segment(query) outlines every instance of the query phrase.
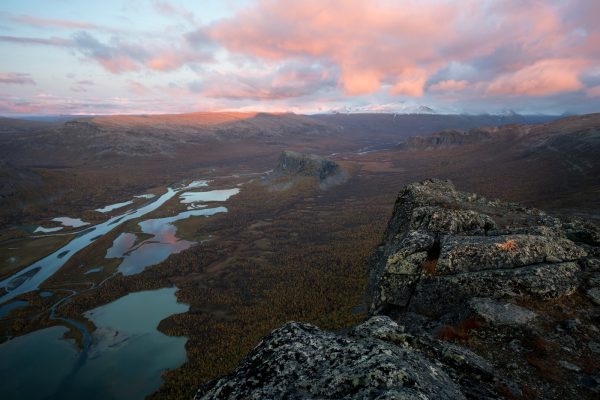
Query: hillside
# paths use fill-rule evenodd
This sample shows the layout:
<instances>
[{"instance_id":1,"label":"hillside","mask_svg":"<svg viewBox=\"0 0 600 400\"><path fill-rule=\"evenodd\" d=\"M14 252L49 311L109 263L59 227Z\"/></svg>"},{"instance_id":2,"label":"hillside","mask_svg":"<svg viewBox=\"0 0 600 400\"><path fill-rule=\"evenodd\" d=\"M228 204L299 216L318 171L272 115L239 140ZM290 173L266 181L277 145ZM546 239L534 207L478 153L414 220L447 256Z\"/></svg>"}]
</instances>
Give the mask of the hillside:
<instances>
[{"instance_id":1,"label":"hillside","mask_svg":"<svg viewBox=\"0 0 600 400\"><path fill-rule=\"evenodd\" d=\"M266 180L272 183L274 188L287 188L299 179L308 178L315 178L320 188L325 189L341 184L347 181L349 177L348 172L335 162L330 159L312 154L305 154L287 150L281 153L276 166L272 172Z\"/></svg>"},{"instance_id":2,"label":"hillside","mask_svg":"<svg viewBox=\"0 0 600 400\"><path fill-rule=\"evenodd\" d=\"M430 180L406 186L399 195L383 241L369 262L370 318L346 332L323 332L314 325L290 322L265 337L231 374L207 383L199 389L195 399L243 399L250 398L323 399L346 398L352 399L425 398L433 399L568 398L595 399L600 391L600 366L596 355L600 350L596 325L600 320L600 227L577 220L562 221L538 210L458 191L447 181Z\"/></svg>"}]
</instances>

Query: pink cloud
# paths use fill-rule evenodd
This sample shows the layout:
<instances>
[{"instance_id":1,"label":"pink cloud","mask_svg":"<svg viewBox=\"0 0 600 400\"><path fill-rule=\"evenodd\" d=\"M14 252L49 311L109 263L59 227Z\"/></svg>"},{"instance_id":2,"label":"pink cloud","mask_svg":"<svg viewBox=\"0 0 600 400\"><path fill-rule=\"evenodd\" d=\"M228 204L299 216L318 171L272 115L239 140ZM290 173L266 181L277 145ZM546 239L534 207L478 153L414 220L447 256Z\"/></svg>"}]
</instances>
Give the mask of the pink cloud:
<instances>
[{"instance_id":1,"label":"pink cloud","mask_svg":"<svg viewBox=\"0 0 600 400\"><path fill-rule=\"evenodd\" d=\"M104 58L98 58L97 61L106 69L111 72L116 74L124 72L133 71L138 71L140 68L138 64L132 59L128 57L124 56L116 56L118 57Z\"/></svg>"},{"instance_id":2,"label":"pink cloud","mask_svg":"<svg viewBox=\"0 0 600 400\"><path fill-rule=\"evenodd\" d=\"M43 18L27 15L12 16L10 19L15 22L31 26L44 28L45 27L55 27L73 29L96 29L100 28L98 25L91 23L77 21L57 19L51 19Z\"/></svg>"},{"instance_id":3,"label":"pink cloud","mask_svg":"<svg viewBox=\"0 0 600 400\"><path fill-rule=\"evenodd\" d=\"M187 86L192 93L196 93L208 98L218 98L234 100L280 100L301 97L321 92L328 92L336 89L337 71L330 66L317 64L312 65L290 62L266 69L263 65L246 65L245 70L234 74L213 72L203 74L203 79L195 81Z\"/></svg>"},{"instance_id":4,"label":"pink cloud","mask_svg":"<svg viewBox=\"0 0 600 400\"><path fill-rule=\"evenodd\" d=\"M427 75L426 71L422 70L416 70L412 72L405 72L401 75L399 79L390 89L390 93L395 96L402 95L414 97L422 96L424 92L424 86L426 81Z\"/></svg>"},{"instance_id":5,"label":"pink cloud","mask_svg":"<svg viewBox=\"0 0 600 400\"><path fill-rule=\"evenodd\" d=\"M422 93L423 78L405 77L405 72L414 70L420 62L427 64L419 68L433 71L438 63L434 60L436 52L433 42L454 36L452 26L438 22L454 19L457 10L446 4L424 7L414 2L395 3L391 2L332 1L326 2L311 0L300 2L286 2L264 1L241 12L233 18L220 21L207 30L210 37L232 51L271 60L279 60L296 57L323 59L338 65L341 71L340 85L346 93L353 95L370 93L380 89L383 84L391 83L398 87L392 91L402 94L418 95Z\"/></svg>"},{"instance_id":6,"label":"pink cloud","mask_svg":"<svg viewBox=\"0 0 600 400\"><path fill-rule=\"evenodd\" d=\"M583 86L578 77L586 63L581 60L557 59L550 59L538 61L515 72L502 75L491 82L487 88L486 93L491 94L541 96L549 95L580 90Z\"/></svg>"},{"instance_id":7,"label":"pink cloud","mask_svg":"<svg viewBox=\"0 0 600 400\"><path fill-rule=\"evenodd\" d=\"M23 73L7 72L3 72L5 73L0 72L0 84L8 84L27 85L25 84L35 85L35 81L31 78L30 74Z\"/></svg>"},{"instance_id":8,"label":"pink cloud","mask_svg":"<svg viewBox=\"0 0 600 400\"><path fill-rule=\"evenodd\" d=\"M465 80L455 80L449 79L451 80L446 80L438 82L429 86L428 90L435 92L461 91L467 88L470 84Z\"/></svg>"},{"instance_id":9,"label":"pink cloud","mask_svg":"<svg viewBox=\"0 0 600 400\"><path fill-rule=\"evenodd\" d=\"M0 40L13 46L40 45L64 49L65 54L76 55L80 61L99 66L113 74L128 74L124 94L133 93L137 102L160 92L159 87L203 106L218 107L222 105L246 106L260 101L262 107L301 107L313 101L329 101L337 107L364 105L367 101L382 104L399 104L411 101L406 97L419 97L418 102L439 109L442 101L453 106L447 110L463 110L463 104L481 109L488 103L497 108L503 102L527 101L526 97L553 96L551 101L539 100L538 104L558 103L560 93L571 100L577 96L591 104L598 99L598 74L600 59L600 2L587 0L463 0L372 0L307 0L303 1L259 0L248 2L246 8L233 8L230 15L206 25L199 25L192 12L166 1L156 0L151 3L169 25L164 31L157 25L155 32L117 31L88 22L27 16L7 17L18 23L45 28L55 27L80 30L65 37L36 37L0 36ZM141 87L142 79L160 79ZM71 89L86 92L82 84ZM183 68L186 73L168 75Z\"/></svg>"},{"instance_id":10,"label":"pink cloud","mask_svg":"<svg viewBox=\"0 0 600 400\"><path fill-rule=\"evenodd\" d=\"M202 49L197 50L189 47L185 42L179 47L173 44L160 43L148 44L138 41L126 41L116 37L107 42L103 42L86 32L77 32L73 37L73 42L72 46L88 59L97 62L108 71L115 74L140 70L146 68L157 71L168 71L180 68L188 63L210 62L212 55Z\"/></svg>"},{"instance_id":11,"label":"pink cloud","mask_svg":"<svg viewBox=\"0 0 600 400\"><path fill-rule=\"evenodd\" d=\"M129 91L139 96L147 95L151 93L153 91L146 86L140 83L135 81L131 81L129 84Z\"/></svg>"},{"instance_id":12,"label":"pink cloud","mask_svg":"<svg viewBox=\"0 0 600 400\"><path fill-rule=\"evenodd\" d=\"M198 57L198 54L188 51L178 50L180 51L160 51L152 55L150 59L145 62L145 65L149 68L156 71L168 71L177 69L189 62L193 62L198 61L199 58L204 58L205 62L209 57Z\"/></svg>"},{"instance_id":13,"label":"pink cloud","mask_svg":"<svg viewBox=\"0 0 600 400\"><path fill-rule=\"evenodd\" d=\"M347 95L369 94L388 88L392 96L423 96L425 83L452 61L482 65L487 69L479 79L489 80L487 94L523 93L537 96L576 90L582 86L577 75L584 70L580 65L573 71L559 62L546 60L590 57L594 46L600 44L598 30L591 21L584 24L581 15L572 14L582 3L578 1L550 2L511 0L484 2L472 0L457 2L425 1L415 2L335 0L325 1L310 0L299 2L263 0L240 11L233 17L218 21L206 29L207 35L234 54L241 54L269 61L301 59L308 60L325 60L340 68L338 84ZM468 86L469 80L442 76L430 87L432 91L460 91ZM589 52L573 51L577 48L587 48ZM590 13L600 13L596 6Z\"/></svg>"},{"instance_id":14,"label":"pink cloud","mask_svg":"<svg viewBox=\"0 0 600 400\"><path fill-rule=\"evenodd\" d=\"M586 90L586 93L588 97L600 97L600 85L589 88L589 89Z\"/></svg>"},{"instance_id":15,"label":"pink cloud","mask_svg":"<svg viewBox=\"0 0 600 400\"><path fill-rule=\"evenodd\" d=\"M375 70L360 69L354 70L356 69L342 68L341 85L343 86L345 93L352 95L357 95L371 93L377 91L380 87L380 82L381 76L379 72Z\"/></svg>"}]
</instances>

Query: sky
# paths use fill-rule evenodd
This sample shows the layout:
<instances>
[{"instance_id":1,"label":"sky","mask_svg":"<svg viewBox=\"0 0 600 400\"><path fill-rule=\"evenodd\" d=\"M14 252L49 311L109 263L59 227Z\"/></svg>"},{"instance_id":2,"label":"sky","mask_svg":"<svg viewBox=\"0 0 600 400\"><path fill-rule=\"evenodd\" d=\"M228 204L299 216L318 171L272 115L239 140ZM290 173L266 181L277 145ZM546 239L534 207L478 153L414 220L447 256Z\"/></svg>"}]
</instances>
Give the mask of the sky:
<instances>
[{"instance_id":1,"label":"sky","mask_svg":"<svg viewBox=\"0 0 600 400\"><path fill-rule=\"evenodd\" d=\"M325 112L411 112L424 105L440 113L499 113L513 111L529 115L600 112L600 1L592 0L369 0L317 0L289 1L262 0L172 1L163 0L91 1L68 0L1 0L0 5L0 115L115 114L172 113L232 110L310 113Z\"/></svg>"}]
</instances>

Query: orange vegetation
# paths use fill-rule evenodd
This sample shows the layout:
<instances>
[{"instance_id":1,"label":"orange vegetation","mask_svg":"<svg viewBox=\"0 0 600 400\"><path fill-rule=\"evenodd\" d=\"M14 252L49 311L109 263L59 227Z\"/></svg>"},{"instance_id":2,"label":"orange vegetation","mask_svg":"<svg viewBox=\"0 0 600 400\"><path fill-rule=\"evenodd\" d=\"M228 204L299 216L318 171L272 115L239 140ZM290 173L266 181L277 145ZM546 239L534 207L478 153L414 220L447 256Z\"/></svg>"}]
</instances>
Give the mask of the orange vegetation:
<instances>
[{"instance_id":1,"label":"orange vegetation","mask_svg":"<svg viewBox=\"0 0 600 400\"><path fill-rule=\"evenodd\" d=\"M517 244L516 240L512 239L510 239L506 241L507 242L496 244L496 246L500 249L506 251L514 250L517 248Z\"/></svg>"}]
</instances>

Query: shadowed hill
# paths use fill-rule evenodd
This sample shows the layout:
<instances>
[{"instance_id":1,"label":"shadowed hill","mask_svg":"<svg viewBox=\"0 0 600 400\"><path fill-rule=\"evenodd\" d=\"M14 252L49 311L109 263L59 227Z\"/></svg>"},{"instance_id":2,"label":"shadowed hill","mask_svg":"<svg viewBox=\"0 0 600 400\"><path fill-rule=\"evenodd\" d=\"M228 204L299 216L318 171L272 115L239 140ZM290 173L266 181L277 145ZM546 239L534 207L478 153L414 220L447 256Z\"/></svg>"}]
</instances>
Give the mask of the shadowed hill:
<instances>
[{"instance_id":1,"label":"shadowed hill","mask_svg":"<svg viewBox=\"0 0 600 400\"><path fill-rule=\"evenodd\" d=\"M343 183L349 178L348 172L343 169L334 161L317 155L300 153L286 150L282 152L278 160L277 164L268 180L273 184L273 188L279 189L290 188L293 184L294 180L305 178L316 178L320 188L324 190Z\"/></svg>"}]
</instances>

